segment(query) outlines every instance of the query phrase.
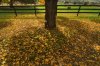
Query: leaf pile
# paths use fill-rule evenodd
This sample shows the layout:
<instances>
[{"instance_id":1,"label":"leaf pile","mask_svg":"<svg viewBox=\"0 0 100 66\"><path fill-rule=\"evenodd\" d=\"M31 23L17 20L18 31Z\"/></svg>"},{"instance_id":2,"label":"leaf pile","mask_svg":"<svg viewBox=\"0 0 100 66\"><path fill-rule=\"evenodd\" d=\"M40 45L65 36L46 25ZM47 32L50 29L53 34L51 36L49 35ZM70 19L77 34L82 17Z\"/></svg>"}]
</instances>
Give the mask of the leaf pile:
<instances>
[{"instance_id":1,"label":"leaf pile","mask_svg":"<svg viewBox=\"0 0 100 66\"><path fill-rule=\"evenodd\" d=\"M12 26L4 27L6 28L0 30L0 64L6 66L60 66L58 65L63 66L99 66L100 64L100 24L91 22L81 21L68 19L64 17L59 17L57 20L57 29L51 30L47 30L42 26L44 26L43 23L44 20L34 19L14 19L10 20L12 24L10 25Z\"/></svg>"}]
</instances>

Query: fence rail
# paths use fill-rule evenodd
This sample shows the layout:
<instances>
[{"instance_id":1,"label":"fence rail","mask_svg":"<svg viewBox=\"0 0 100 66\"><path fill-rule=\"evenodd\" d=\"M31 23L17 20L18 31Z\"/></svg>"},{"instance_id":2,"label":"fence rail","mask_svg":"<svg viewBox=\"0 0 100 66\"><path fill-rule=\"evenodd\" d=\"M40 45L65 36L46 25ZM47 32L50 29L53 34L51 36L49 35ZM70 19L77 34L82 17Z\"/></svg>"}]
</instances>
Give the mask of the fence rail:
<instances>
[{"instance_id":1,"label":"fence rail","mask_svg":"<svg viewBox=\"0 0 100 66\"><path fill-rule=\"evenodd\" d=\"M77 17L80 13L94 13L98 14L99 17L100 15L100 5L57 5L58 9L57 7L57 13L77 13ZM18 15L16 14L23 13L21 14L26 13L34 13L35 15L39 13L45 13L45 6L43 5L33 5L31 6L12 6L14 7L6 6L0 6L0 13L15 13L16 17Z\"/></svg>"}]
</instances>

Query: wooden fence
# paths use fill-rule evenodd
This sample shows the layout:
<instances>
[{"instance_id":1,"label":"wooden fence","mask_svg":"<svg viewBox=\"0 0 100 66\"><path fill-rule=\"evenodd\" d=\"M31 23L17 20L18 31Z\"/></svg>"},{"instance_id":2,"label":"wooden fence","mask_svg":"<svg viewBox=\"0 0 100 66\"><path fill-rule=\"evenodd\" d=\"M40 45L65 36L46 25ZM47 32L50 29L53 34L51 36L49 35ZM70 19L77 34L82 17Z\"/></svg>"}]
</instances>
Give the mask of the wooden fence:
<instances>
[{"instance_id":1,"label":"wooden fence","mask_svg":"<svg viewBox=\"0 0 100 66\"><path fill-rule=\"evenodd\" d=\"M77 13L77 17L80 13L93 13L98 14L99 17L100 15L100 5L57 5L58 9L57 7L57 13ZM45 6L43 5L33 5L31 6L11 6L13 7L7 6L0 6L0 13L15 13L16 17L20 12L21 14L26 13L24 14L29 13L34 13L35 15L39 13L45 13Z\"/></svg>"}]
</instances>

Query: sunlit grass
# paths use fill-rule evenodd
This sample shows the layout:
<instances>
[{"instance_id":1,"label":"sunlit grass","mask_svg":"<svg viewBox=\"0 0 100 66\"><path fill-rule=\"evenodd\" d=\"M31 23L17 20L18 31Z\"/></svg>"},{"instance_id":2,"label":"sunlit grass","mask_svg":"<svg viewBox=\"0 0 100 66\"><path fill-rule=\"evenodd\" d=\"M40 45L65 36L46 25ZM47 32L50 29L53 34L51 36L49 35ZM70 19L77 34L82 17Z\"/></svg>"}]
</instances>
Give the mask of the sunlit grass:
<instances>
[{"instance_id":1,"label":"sunlit grass","mask_svg":"<svg viewBox=\"0 0 100 66\"><path fill-rule=\"evenodd\" d=\"M35 10L34 6L29 6L27 7L15 7L17 13L25 13L23 14L27 13L25 14L31 13L32 14L33 13L34 14L35 12L34 8ZM59 6L56 8L61 9L65 9L63 10L57 10L57 12L78 12L79 6ZM99 7L93 6L81 6L80 13L81 12L99 12L94 14L98 14L100 12L99 8L100 9ZM45 8L44 6L37 6L36 9L37 14L39 12L45 12ZM9 12L14 12L14 10L13 9L9 9L9 7L7 7L6 10L0 10L0 12L7 12L5 13ZM92 10L81 10L82 9L94 9ZM75 10L70 10L72 9L77 9ZM70 9L67 8L70 7ZM99 10L94 10L97 9ZM43 8L44 10L42 10ZM7 9L8 9L8 10L7 11ZM20 11L20 9L21 9L21 10ZM26 11L26 9L27 9L27 10ZM39 9L39 10L38 11L38 9ZM8 14L9 14L10 13L8 13ZM14 14L15 13L13 13L13 14Z\"/></svg>"}]
</instances>

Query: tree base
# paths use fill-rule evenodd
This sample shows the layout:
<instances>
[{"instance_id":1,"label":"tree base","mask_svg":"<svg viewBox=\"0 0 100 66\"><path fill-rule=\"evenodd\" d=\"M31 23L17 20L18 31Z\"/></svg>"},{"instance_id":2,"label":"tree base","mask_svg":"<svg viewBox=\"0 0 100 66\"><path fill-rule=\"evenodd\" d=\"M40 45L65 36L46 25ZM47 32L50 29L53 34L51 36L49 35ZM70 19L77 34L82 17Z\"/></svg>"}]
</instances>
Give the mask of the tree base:
<instances>
[{"instance_id":1,"label":"tree base","mask_svg":"<svg viewBox=\"0 0 100 66\"><path fill-rule=\"evenodd\" d=\"M45 28L47 29L51 29L49 30L54 29L56 28L56 22L57 10L57 4L58 0L45 0L45 6L46 10L45 17L46 22L45 23Z\"/></svg>"}]
</instances>

